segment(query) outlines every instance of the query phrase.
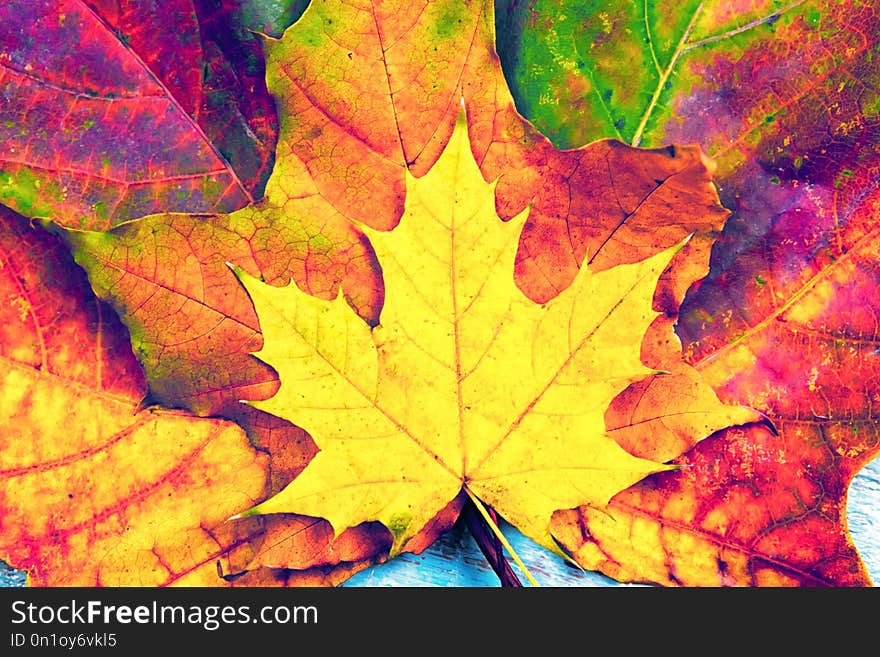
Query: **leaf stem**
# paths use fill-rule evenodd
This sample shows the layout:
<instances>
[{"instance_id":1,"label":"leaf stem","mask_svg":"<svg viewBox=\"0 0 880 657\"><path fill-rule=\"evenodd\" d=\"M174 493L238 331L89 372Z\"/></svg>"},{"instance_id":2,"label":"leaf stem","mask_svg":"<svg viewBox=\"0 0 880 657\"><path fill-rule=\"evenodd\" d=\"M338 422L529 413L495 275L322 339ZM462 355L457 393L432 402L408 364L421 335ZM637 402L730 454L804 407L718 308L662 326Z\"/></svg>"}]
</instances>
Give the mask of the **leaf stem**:
<instances>
[{"instance_id":1,"label":"leaf stem","mask_svg":"<svg viewBox=\"0 0 880 657\"><path fill-rule=\"evenodd\" d=\"M475 505L471 500L466 500L462 511L461 518L470 532L484 556L500 580L502 587L509 588L519 588L523 586L504 554L504 547L485 521ZM491 516L497 521L497 517L493 510L488 509Z\"/></svg>"},{"instance_id":2,"label":"leaf stem","mask_svg":"<svg viewBox=\"0 0 880 657\"><path fill-rule=\"evenodd\" d=\"M465 484L464 489L470 499L483 518L501 543L521 570L529 582L536 587L541 586L538 582L531 574L500 529L482 502Z\"/></svg>"}]
</instances>

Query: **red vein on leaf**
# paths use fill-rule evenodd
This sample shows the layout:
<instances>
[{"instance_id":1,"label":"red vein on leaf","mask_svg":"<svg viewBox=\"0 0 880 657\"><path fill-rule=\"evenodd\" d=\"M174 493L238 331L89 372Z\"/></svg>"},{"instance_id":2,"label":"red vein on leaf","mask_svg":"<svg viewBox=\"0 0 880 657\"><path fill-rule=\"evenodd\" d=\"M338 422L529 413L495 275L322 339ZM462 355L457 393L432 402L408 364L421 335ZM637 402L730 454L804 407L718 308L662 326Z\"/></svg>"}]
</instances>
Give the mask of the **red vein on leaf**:
<instances>
[{"instance_id":1,"label":"red vein on leaf","mask_svg":"<svg viewBox=\"0 0 880 657\"><path fill-rule=\"evenodd\" d=\"M110 95L102 96L80 90L77 90L54 83L11 65L6 61L1 61L0 66L11 72L12 77L19 77L31 81L44 88L49 89L85 100L106 102L110 103L124 101L131 101L144 100L152 98L161 98L161 96L150 96L141 94L123 95Z\"/></svg>"},{"instance_id":2,"label":"red vein on leaf","mask_svg":"<svg viewBox=\"0 0 880 657\"><path fill-rule=\"evenodd\" d=\"M681 174L682 172L673 173L660 181L637 205L631 212L627 212L622 206L619 201L619 196L616 191L615 178L613 170L609 160L610 153L605 156L608 171L609 179L614 190L614 197L619 207L625 216L612 229L588 259L586 264L592 264L595 259L607 245L614 236L649 200L656 193L671 179Z\"/></svg>"},{"instance_id":3,"label":"red vein on leaf","mask_svg":"<svg viewBox=\"0 0 880 657\"><path fill-rule=\"evenodd\" d=\"M61 174L68 174L96 180L101 180L121 185L128 188L145 186L164 183L190 180L204 178L208 176L217 176L224 175L229 172L223 169L211 170L189 174L178 174L170 176L163 176L149 179L133 180L122 179L83 170L71 168L62 168L9 158L4 158L3 161L11 164L38 170Z\"/></svg>"},{"instance_id":4,"label":"red vein on leaf","mask_svg":"<svg viewBox=\"0 0 880 657\"><path fill-rule=\"evenodd\" d=\"M741 342L755 335L775 322L780 316L794 305L817 285L831 275L839 265L855 257L861 245L876 237L880 232L880 226L864 235L855 242L851 248L814 275L800 288L794 292L788 300L776 309L760 322L748 328L733 340L724 344L711 353L691 363L693 367L699 369L719 356L739 346Z\"/></svg>"},{"instance_id":5,"label":"red vein on leaf","mask_svg":"<svg viewBox=\"0 0 880 657\"><path fill-rule=\"evenodd\" d=\"M111 402L120 403L128 407L132 407L132 400L126 397L120 396L101 390L96 390L90 386L56 373L45 367L41 369L35 368L31 363L24 363L13 359L7 356L0 355L0 360L9 363L11 367L17 367L30 373L37 372L41 376L52 377L59 380L61 385L68 388L73 387L80 389L85 393L96 396Z\"/></svg>"},{"instance_id":6,"label":"red vein on leaf","mask_svg":"<svg viewBox=\"0 0 880 657\"><path fill-rule=\"evenodd\" d=\"M32 322L33 322L35 335L39 346L42 369L48 371L48 354L41 326L35 312L33 303L17 272L12 267L12 260L6 250L0 244L0 256L2 256L2 260L9 264L11 270L10 275L23 298L27 301L28 306L27 310Z\"/></svg>"},{"instance_id":7,"label":"red vein on leaf","mask_svg":"<svg viewBox=\"0 0 880 657\"><path fill-rule=\"evenodd\" d=\"M115 433L103 443L50 461L44 461L25 466L5 469L0 469L0 476L11 478L19 477L34 473L42 473L67 466L92 456L106 450L131 435L134 431L147 423L153 416L147 413L138 418L130 425Z\"/></svg>"},{"instance_id":8,"label":"red vein on leaf","mask_svg":"<svg viewBox=\"0 0 880 657\"><path fill-rule=\"evenodd\" d=\"M185 111L176 98L159 78L152 71L138 54L126 45L122 44L140 66L151 78L163 92L168 99L175 107L181 115L202 138L204 142L219 161L226 165L225 170L235 182L250 204L256 200L238 176L237 172L205 133L197 122L189 113ZM111 33L115 35L115 30L98 14L86 3L80 0L80 4Z\"/></svg>"},{"instance_id":9,"label":"red vein on leaf","mask_svg":"<svg viewBox=\"0 0 880 657\"><path fill-rule=\"evenodd\" d=\"M157 281L152 280L136 272L131 271L114 262L106 260L94 254L89 254L108 268L114 269L124 274L129 275L148 284L150 286L154 286L180 296L201 306L215 314L255 333L259 332L258 327L251 326L240 320L224 313L214 308L205 301L191 296L181 291Z\"/></svg>"},{"instance_id":10,"label":"red vein on leaf","mask_svg":"<svg viewBox=\"0 0 880 657\"><path fill-rule=\"evenodd\" d=\"M618 501L612 501L611 506L620 508L626 512L651 519L664 527L670 527L684 534L696 535L703 538L708 542L729 550L747 555L750 559L759 559L778 568L783 571L788 571L804 578L809 579L824 586L830 586L834 584L809 572L777 559L765 553L759 552L751 547L735 543L703 530L675 521L660 517L637 507Z\"/></svg>"},{"instance_id":11,"label":"red vein on leaf","mask_svg":"<svg viewBox=\"0 0 880 657\"><path fill-rule=\"evenodd\" d=\"M801 93L794 94L785 102L773 107L774 114L778 114L782 111L804 100L807 95L819 88L821 84L827 81L833 74L848 70L845 62L838 66L830 67L817 76L810 76L811 83L806 86ZM720 148L710 154L713 158L717 158L743 143L757 130L764 126L764 118L755 120L754 124L740 132L735 139L728 141ZM854 49L848 53L854 59L865 52L869 46L868 40L863 38L861 47ZM851 75L851 77L858 78L858 76Z\"/></svg>"},{"instance_id":12,"label":"red vein on leaf","mask_svg":"<svg viewBox=\"0 0 880 657\"><path fill-rule=\"evenodd\" d=\"M216 427L202 442L189 452L181 457L179 461L172 467L168 469L155 481L150 482L146 485L136 489L130 493L121 497L112 504L99 510L87 519L77 523L54 530L51 534L58 540L75 534L86 527L92 526L96 527L109 518L120 513L127 508L145 500L155 491L166 485L170 485L174 478L181 474L189 473L193 463L205 448L212 442L224 431L225 427ZM113 534L112 530L108 530L108 534Z\"/></svg>"},{"instance_id":13,"label":"red vein on leaf","mask_svg":"<svg viewBox=\"0 0 880 657\"><path fill-rule=\"evenodd\" d=\"M401 161L408 165L400 128L400 122L394 100L394 94L391 85L390 75L385 55L387 51L383 43L381 31L375 9L375 2L371 0L370 4L371 14L376 30L377 40L382 54L381 59L385 75L385 79L388 90L389 99L389 103L391 107L396 129L395 131L397 135L400 149Z\"/></svg>"},{"instance_id":14,"label":"red vein on leaf","mask_svg":"<svg viewBox=\"0 0 880 657\"><path fill-rule=\"evenodd\" d=\"M341 122L322 107L320 103L301 86L298 80L290 74L287 70L282 68L285 76L308 101L310 105L331 123L342 130L346 134L356 140L363 145L373 153L377 155L387 162L397 167L404 168L402 163L393 159L379 151L364 138L352 131L351 127ZM308 167L308 163L297 156L299 160Z\"/></svg>"}]
</instances>

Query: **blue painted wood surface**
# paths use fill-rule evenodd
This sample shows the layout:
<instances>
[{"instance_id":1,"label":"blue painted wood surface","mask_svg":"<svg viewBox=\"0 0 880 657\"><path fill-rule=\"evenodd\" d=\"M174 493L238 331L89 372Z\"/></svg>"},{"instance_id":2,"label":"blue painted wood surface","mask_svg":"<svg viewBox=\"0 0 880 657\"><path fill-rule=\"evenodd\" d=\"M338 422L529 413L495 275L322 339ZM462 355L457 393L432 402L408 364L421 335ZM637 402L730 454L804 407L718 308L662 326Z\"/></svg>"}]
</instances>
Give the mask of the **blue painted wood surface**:
<instances>
[{"instance_id":1,"label":"blue painted wood surface","mask_svg":"<svg viewBox=\"0 0 880 657\"><path fill-rule=\"evenodd\" d=\"M450 531L421 555L405 554L382 565L370 568L354 576L344 586L382 587L407 586L430 587L476 587L499 586L498 579L488 566L474 541L466 534ZM880 457L858 474L851 487L848 498L847 518L852 535L874 583L880 585ZM581 571L537 545L507 525L505 532L510 541L534 576L544 586L622 586L616 582L598 573ZM2 566L0 561L0 586L24 586L24 574Z\"/></svg>"}]
</instances>

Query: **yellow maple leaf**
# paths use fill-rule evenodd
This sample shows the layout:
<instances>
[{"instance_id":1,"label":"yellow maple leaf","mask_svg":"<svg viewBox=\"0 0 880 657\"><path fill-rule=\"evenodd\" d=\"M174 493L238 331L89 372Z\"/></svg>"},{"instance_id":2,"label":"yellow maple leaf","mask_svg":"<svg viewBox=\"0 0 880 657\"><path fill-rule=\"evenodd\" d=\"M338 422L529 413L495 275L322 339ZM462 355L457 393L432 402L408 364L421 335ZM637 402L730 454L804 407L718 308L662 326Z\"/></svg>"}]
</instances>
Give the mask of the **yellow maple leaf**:
<instances>
[{"instance_id":1,"label":"yellow maple leaf","mask_svg":"<svg viewBox=\"0 0 880 657\"><path fill-rule=\"evenodd\" d=\"M294 422L310 433L321 450L303 472L279 494L252 509L251 513L291 512L326 518L338 532L366 521L379 520L393 532L393 555L462 490L489 505L526 534L547 547L554 547L548 528L552 512L585 504L604 506L615 493L668 466L631 456L606 435L603 416L611 400L631 382L651 373L639 360L639 345L649 324L656 316L650 305L657 279L676 249L671 249L642 262L594 274L584 266L572 286L544 305L533 303L514 285L513 268L519 236L527 211L505 224L495 214L493 186L485 183L471 154L464 119L460 119L449 145L431 171L421 179L408 178L405 215L393 232L367 231L384 273L386 296L378 327L370 328L339 295L334 301L316 299L292 285L276 289L236 269L255 305L266 343L257 356L277 369L282 383L275 397L252 405Z\"/></svg>"}]
</instances>

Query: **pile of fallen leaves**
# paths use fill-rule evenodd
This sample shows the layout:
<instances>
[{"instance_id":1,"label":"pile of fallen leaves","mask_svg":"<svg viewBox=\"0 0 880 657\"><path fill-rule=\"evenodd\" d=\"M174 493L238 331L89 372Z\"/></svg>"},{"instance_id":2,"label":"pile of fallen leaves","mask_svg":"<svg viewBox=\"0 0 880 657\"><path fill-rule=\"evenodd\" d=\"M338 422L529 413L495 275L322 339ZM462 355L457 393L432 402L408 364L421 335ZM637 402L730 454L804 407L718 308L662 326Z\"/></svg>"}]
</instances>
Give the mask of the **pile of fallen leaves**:
<instances>
[{"instance_id":1,"label":"pile of fallen leaves","mask_svg":"<svg viewBox=\"0 0 880 657\"><path fill-rule=\"evenodd\" d=\"M0 558L27 572L32 585L330 585L402 551L421 552L462 515L505 583L516 583L500 552L499 515L546 548L619 580L676 585L868 585L870 580L846 530L846 491L856 472L879 452L880 228L880 11L857 1L756 2L741 10L720 2L580 3L567 0L395 2L168 0L159 12L146 0L7 0L0 8L0 385Z\"/></svg>"}]
</instances>

